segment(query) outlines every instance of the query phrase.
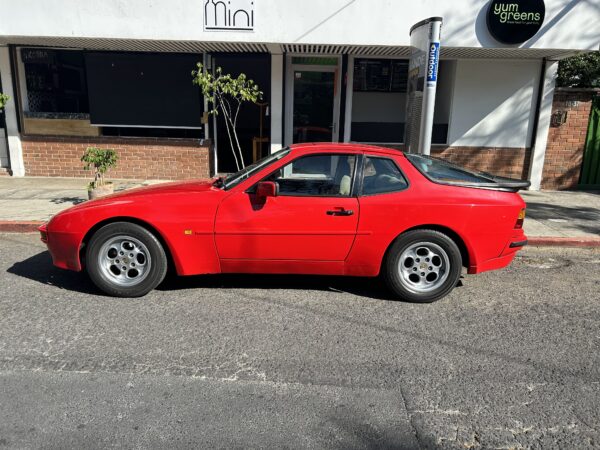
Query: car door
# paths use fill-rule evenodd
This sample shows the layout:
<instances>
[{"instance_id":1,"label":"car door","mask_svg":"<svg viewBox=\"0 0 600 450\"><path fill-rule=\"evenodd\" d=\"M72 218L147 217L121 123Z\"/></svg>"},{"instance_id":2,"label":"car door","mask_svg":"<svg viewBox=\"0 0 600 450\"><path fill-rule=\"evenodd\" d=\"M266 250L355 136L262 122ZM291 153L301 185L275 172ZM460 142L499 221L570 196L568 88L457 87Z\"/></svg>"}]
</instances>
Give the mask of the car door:
<instances>
[{"instance_id":1,"label":"car door","mask_svg":"<svg viewBox=\"0 0 600 450\"><path fill-rule=\"evenodd\" d=\"M354 190L358 154L338 154L326 153L300 156L281 168L265 176L262 181L271 181L277 184L279 191L277 197L258 197L255 187L234 193L223 201L217 212L215 222L215 240L220 260L321 261L343 261L349 253L355 238L359 215L359 206Z\"/></svg>"}]
</instances>

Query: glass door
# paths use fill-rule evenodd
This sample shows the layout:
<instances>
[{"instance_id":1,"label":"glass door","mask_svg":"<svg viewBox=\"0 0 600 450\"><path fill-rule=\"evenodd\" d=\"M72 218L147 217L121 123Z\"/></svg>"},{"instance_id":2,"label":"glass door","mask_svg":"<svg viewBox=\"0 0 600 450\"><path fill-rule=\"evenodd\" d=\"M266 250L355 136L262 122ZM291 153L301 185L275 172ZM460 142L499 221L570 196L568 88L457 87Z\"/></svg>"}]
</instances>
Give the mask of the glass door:
<instances>
[{"instance_id":1,"label":"glass door","mask_svg":"<svg viewBox=\"0 0 600 450\"><path fill-rule=\"evenodd\" d=\"M338 57L290 57L288 66L286 84L286 96L288 100L286 105L285 140L286 146L292 143L315 142L337 142L339 134L338 126L339 116L339 84Z\"/></svg>"},{"instance_id":2,"label":"glass door","mask_svg":"<svg viewBox=\"0 0 600 450\"><path fill-rule=\"evenodd\" d=\"M293 101L293 143L312 142L329 142L333 140L334 124L334 72L328 71L294 70Z\"/></svg>"}]
</instances>

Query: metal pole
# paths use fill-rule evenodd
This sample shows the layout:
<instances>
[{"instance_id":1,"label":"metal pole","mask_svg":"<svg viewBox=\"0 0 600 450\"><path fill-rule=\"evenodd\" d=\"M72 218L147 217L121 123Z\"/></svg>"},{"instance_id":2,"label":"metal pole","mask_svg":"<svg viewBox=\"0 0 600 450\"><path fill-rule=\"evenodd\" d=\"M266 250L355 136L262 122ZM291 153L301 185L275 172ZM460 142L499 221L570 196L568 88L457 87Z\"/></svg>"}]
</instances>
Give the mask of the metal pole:
<instances>
[{"instance_id":1,"label":"metal pole","mask_svg":"<svg viewBox=\"0 0 600 450\"><path fill-rule=\"evenodd\" d=\"M430 21L429 40L426 69L427 71L425 75L426 81L423 94L423 109L424 113L421 117L420 133L421 137L419 141L418 153L429 156L431 147L436 93L439 57L440 43L441 20Z\"/></svg>"}]
</instances>

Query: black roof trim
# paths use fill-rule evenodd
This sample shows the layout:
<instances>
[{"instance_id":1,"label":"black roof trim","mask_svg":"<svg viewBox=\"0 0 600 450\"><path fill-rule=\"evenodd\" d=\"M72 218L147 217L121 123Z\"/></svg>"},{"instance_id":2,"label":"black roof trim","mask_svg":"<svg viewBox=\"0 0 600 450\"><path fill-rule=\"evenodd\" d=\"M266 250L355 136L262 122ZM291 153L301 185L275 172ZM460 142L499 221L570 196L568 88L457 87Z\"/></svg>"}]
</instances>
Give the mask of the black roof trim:
<instances>
[{"instance_id":1,"label":"black roof trim","mask_svg":"<svg viewBox=\"0 0 600 450\"><path fill-rule=\"evenodd\" d=\"M443 22L443 18L438 16L434 17L431 17L418 22L411 27L409 33L409 35L411 35L414 29L422 25L435 21Z\"/></svg>"}]
</instances>

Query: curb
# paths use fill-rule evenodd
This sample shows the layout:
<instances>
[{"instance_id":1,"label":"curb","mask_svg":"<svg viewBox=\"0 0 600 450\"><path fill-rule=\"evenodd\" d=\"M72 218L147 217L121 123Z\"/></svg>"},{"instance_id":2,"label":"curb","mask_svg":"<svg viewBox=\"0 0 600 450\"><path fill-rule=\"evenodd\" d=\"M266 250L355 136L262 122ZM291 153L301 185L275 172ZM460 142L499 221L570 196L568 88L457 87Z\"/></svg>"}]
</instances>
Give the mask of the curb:
<instances>
[{"instance_id":1,"label":"curb","mask_svg":"<svg viewBox=\"0 0 600 450\"><path fill-rule=\"evenodd\" d=\"M9 233L31 233L38 232L38 227L45 223L41 221L0 221L0 232Z\"/></svg>"},{"instance_id":2,"label":"curb","mask_svg":"<svg viewBox=\"0 0 600 450\"><path fill-rule=\"evenodd\" d=\"M590 248L600 248L600 237L528 237L528 246L549 247L567 247Z\"/></svg>"}]
</instances>

